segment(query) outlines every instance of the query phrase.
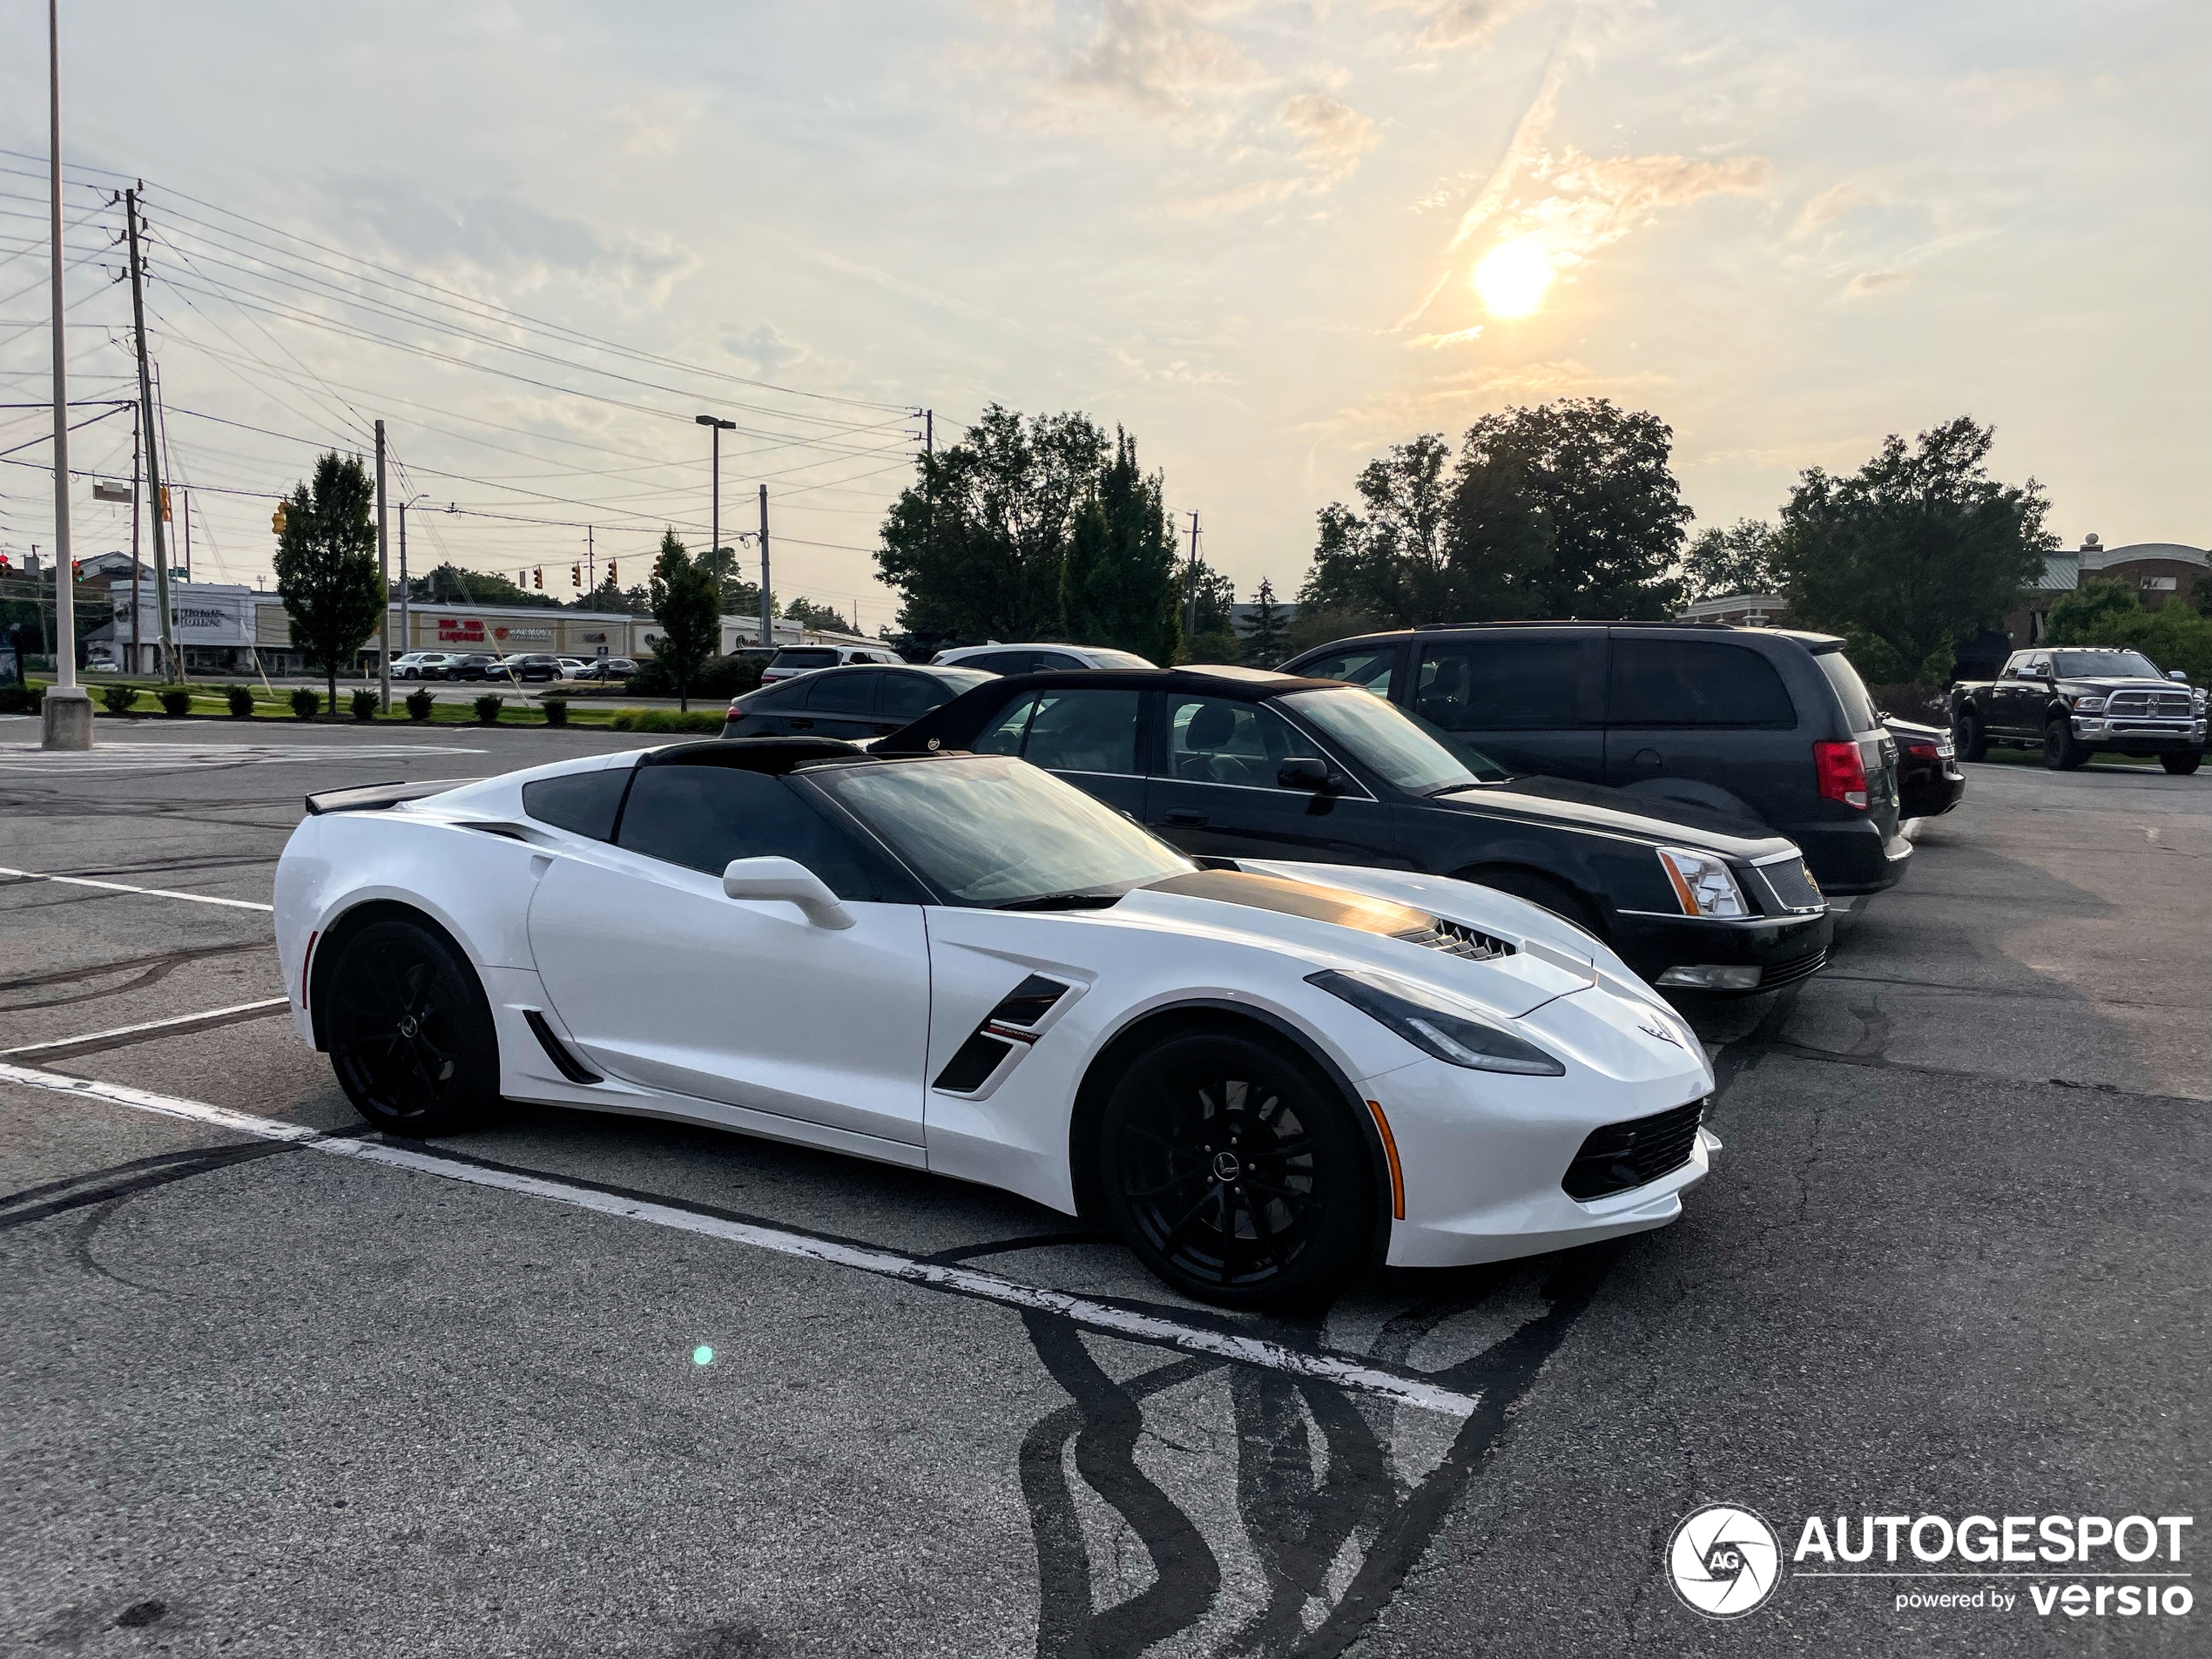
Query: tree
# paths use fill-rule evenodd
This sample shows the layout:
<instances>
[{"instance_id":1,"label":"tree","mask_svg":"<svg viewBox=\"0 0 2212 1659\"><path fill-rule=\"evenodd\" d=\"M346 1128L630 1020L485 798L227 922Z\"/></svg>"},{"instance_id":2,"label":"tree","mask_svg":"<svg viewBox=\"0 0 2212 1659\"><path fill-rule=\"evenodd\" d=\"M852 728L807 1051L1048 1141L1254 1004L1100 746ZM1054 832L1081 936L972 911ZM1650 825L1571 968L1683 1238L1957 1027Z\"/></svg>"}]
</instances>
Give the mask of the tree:
<instances>
[{"instance_id":1,"label":"tree","mask_svg":"<svg viewBox=\"0 0 2212 1659\"><path fill-rule=\"evenodd\" d=\"M319 458L310 483L299 484L287 504L273 563L278 591L289 619L293 643L325 668L330 706L334 707L336 673L374 632L385 610L386 594L376 564L373 484L359 457L343 458L332 451Z\"/></svg>"},{"instance_id":2,"label":"tree","mask_svg":"<svg viewBox=\"0 0 2212 1659\"><path fill-rule=\"evenodd\" d=\"M521 586L497 573L467 570L445 562L422 576L411 578L408 586L411 600L418 604L473 606L491 604L561 609L562 602L553 595Z\"/></svg>"},{"instance_id":3,"label":"tree","mask_svg":"<svg viewBox=\"0 0 2212 1659\"><path fill-rule=\"evenodd\" d=\"M2182 669L2197 686L2212 683L2212 620L2190 605L2171 598L2154 609L2143 608L2135 585L2118 578L2093 578L2053 605L2043 637L2048 644L2132 648L2141 651L2163 670Z\"/></svg>"},{"instance_id":4,"label":"tree","mask_svg":"<svg viewBox=\"0 0 2212 1659\"><path fill-rule=\"evenodd\" d=\"M1276 604L1271 581L1264 577L1254 593L1251 628L1244 637L1244 660L1251 665L1271 669L1279 664L1287 656L1285 621Z\"/></svg>"},{"instance_id":5,"label":"tree","mask_svg":"<svg viewBox=\"0 0 2212 1659\"><path fill-rule=\"evenodd\" d=\"M2120 578L2094 577L2080 583L2076 590L2053 603L2044 635L2047 644L2101 646L2114 644L2124 618L2131 619L2142 610L2136 585Z\"/></svg>"},{"instance_id":6,"label":"tree","mask_svg":"<svg viewBox=\"0 0 2212 1659\"><path fill-rule=\"evenodd\" d=\"M1804 472L1783 511L1775 563L1786 576L1792 617L1806 624L1840 631L1855 627L1887 643L1908 672L1925 679L1938 676L1955 641L2000 622L2040 572L2058 539L2045 528L2048 502L2034 479L2015 487L1991 478L1986 465L1995 432L1962 416L1919 435L1913 447L1894 434L1856 475L1838 478L1816 467Z\"/></svg>"},{"instance_id":7,"label":"tree","mask_svg":"<svg viewBox=\"0 0 2212 1659\"><path fill-rule=\"evenodd\" d=\"M826 604L817 604L803 597L798 597L783 607L780 614L787 618L798 621L803 628L850 634L854 631L852 624L840 612Z\"/></svg>"},{"instance_id":8,"label":"tree","mask_svg":"<svg viewBox=\"0 0 2212 1659\"><path fill-rule=\"evenodd\" d=\"M1111 442L1089 416L1078 413L1028 418L994 403L956 445L917 460L917 480L900 495L887 518L876 561L885 581L902 591L900 634L913 644L1062 637L1079 643L1115 645L1165 662L1180 632L1174 579L1174 539L1164 512L1161 478L1141 472L1134 438L1119 430Z\"/></svg>"},{"instance_id":9,"label":"tree","mask_svg":"<svg viewBox=\"0 0 2212 1659\"><path fill-rule=\"evenodd\" d=\"M1772 595L1781 592L1784 578L1775 563L1777 531L1764 521L1745 518L1725 529L1716 526L1703 531L1693 540L1684 557L1683 580L1686 598L1693 601L1743 595Z\"/></svg>"},{"instance_id":10,"label":"tree","mask_svg":"<svg viewBox=\"0 0 2212 1659\"><path fill-rule=\"evenodd\" d=\"M637 586L624 590L619 587L610 574L601 577L598 585L573 602L572 609L603 613L650 614L650 597L646 587Z\"/></svg>"},{"instance_id":11,"label":"tree","mask_svg":"<svg viewBox=\"0 0 2212 1659\"><path fill-rule=\"evenodd\" d=\"M707 558L694 562L671 529L665 531L650 583L651 612L661 631L655 652L676 687L681 710L688 711L688 697L705 663L717 653L719 644L719 614L715 576Z\"/></svg>"},{"instance_id":12,"label":"tree","mask_svg":"<svg viewBox=\"0 0 2212 1659\"><path fill-rule=\"evenodd\" d=\"M1485 416L1466 432L1455 462L1441 435L1424 435L1369 463L1357 480L1364 513L1338 502L1321 510L1314 562L1298 597L1302 610L1359 614L1395 625L1533 617L1656 618L1671 613L1681 588L1667 573L1676 562L1689 512L1669 468L1671 430L1649 412L1623 411L1604 399L1574 399Z\"/></svg>"}]
</instances>

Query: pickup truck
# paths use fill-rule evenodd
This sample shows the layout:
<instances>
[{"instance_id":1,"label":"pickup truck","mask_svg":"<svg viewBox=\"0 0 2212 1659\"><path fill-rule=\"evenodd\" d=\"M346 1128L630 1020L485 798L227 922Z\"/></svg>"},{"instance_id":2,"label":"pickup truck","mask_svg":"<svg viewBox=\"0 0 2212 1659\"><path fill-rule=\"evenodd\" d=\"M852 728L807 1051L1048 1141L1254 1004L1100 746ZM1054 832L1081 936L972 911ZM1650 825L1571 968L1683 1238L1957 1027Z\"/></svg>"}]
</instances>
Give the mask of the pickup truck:
<instances>
[{"instance_id":1,"label":"pickup truck","mask_svg":"<svg viewBox=\"0 0 2212 1659\"><path fill-rule=\"evenodd\" d=\"M2207 742L2206 691L2191 688L2180 670L2164 674L2141 652L2127 649L2047 647L2014 652L1995 681L1956 683L1949 691L1952 725L1960 759L1979 761L1992 745L2041 751L2045 765L2054 770L2075 770L2099 752L2159 758L2168 773L2190 774L2198 769Z\"/></svg>"}]
</instances>

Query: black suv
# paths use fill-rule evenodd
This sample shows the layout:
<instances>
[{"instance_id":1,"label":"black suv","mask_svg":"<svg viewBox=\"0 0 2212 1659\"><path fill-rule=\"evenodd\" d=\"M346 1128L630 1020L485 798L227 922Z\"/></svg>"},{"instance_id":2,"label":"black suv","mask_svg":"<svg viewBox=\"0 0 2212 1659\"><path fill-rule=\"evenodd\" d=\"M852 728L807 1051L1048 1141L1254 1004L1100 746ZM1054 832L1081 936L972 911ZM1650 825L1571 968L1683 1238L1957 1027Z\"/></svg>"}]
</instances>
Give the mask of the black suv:
<instances>
[{"instance_id":1,"label":"black suv","mask_svg":"<svg viewBox=\"0 0 2212 1659\"><path fill-rule=\"evenodd\" d=\"M1835 636L1704 624L1514 623L1424 627L1338 641L1285 663L1282 673L1349 681L1392 701L1489 755L1508 770L1606 785L1754 820L1797 843L1826 894L1878 892L1899 880L1912 847L1900 834L1896 745Z\"/></svg>"}]
</instances>

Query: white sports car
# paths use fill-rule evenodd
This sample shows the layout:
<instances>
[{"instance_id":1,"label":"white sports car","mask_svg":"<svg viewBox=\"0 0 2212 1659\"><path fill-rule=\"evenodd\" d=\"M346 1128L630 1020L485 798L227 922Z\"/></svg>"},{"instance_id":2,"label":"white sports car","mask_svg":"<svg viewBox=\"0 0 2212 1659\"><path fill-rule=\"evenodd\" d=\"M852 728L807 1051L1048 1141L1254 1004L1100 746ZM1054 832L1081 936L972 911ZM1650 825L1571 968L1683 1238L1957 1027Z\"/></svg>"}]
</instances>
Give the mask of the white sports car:
<instances>
[{"instance_id":1,"label":"white sports car","mask_svg":"<svg viewBox=\"0 0 2212 1659\"><path fill-rule=\"evenodd\" d=\"M374 1126L412 1136L457 1128L504 1097L704 1123L983 1182L1112 1225L1157 1275L1185 1295L1232 1306L1312 1304L1372 1264L1447 1265L1517 1257L1664 1225L1719 1144L1699 1123L1713 1074L1679 1017L1598 941L1530 903L1451 879L1349 867L1190 860L1109 808L1018 759L958 753L877 759L831 739L705 741L571 760L464 785L361 788L315 796L278 866L274 925L298 1026Z\"/></svg>"}]
</instances>

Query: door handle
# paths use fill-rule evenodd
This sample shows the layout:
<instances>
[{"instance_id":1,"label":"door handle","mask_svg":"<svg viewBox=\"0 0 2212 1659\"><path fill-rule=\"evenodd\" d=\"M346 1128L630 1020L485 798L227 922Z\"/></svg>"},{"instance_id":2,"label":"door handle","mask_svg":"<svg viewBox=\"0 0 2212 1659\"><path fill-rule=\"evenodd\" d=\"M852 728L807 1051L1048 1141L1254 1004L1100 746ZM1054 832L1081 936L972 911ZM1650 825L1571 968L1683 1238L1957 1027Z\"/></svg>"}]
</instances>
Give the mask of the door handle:
<instances>
[{"instance_id":1,"label":"door handle","mask_svg":"<svg viewBox=\"0 0 2212 1659\"><path fill-rule=\"evenodd\" d=\"M1204 826L1207 820L1205 813L1197 811L1187 809L1170 810L1165 816L1166 822L1171 826Z\"/></svg>"}]
</instances>

